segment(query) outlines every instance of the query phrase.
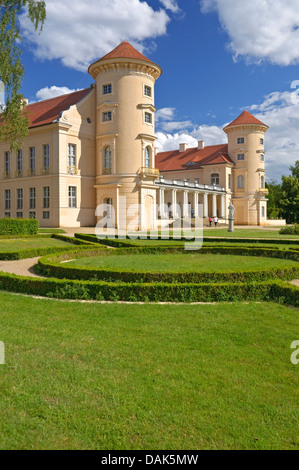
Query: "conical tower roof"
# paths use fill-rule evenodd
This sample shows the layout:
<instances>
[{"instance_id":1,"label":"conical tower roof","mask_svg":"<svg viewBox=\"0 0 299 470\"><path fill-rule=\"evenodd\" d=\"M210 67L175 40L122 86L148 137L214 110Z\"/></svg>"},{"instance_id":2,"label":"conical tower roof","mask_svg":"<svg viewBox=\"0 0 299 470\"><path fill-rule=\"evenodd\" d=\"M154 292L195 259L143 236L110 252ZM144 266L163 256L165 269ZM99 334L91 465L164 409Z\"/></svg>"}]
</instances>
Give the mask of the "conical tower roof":
<instances>
[{"instance_id":1,"label":"conical tower roof","mask_svg":"<svg viewBox=\"0 0 299 470\"><path fill-rule=\"evenodd\" d=\"M268 128L268 126L261 121L254 117L251 113L246 110L227 126L223 129L225 130L235 126L252 125L262 126L266 128Z\"/></svg>"}]
</instances>

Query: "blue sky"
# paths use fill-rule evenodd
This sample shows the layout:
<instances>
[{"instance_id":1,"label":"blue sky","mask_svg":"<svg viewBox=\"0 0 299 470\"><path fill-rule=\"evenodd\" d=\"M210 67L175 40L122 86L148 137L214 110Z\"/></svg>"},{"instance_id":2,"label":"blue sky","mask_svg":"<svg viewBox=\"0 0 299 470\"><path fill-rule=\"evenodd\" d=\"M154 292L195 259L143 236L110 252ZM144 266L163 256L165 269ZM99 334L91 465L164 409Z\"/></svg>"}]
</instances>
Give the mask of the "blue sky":
<instances>
[{"instance_id":1,"label":"blue sky","mask_svg":"<svg viewBox=\"0 0 299 470\"><path fill-rule=\"evenodd\" d=\"M191 147L197 140L205 140L207 145L222 143L227 139L221 128L236 117L246 108L270 126L266 139L268 180L289 173L288 169L299 157L299 93L299 45L299 17L298 0L252 0L248 3L236 0L68 0L46 0L48 15L43 33L39 36L34 34L24 15L21 19L22 28L25 39L23 46L23 56L26 72L22 92L31 102L89 86L94 80L87 74L87 66L111 50L123 40L128 41L162 67L163 74L156 84L157 132L159 148L166 150L176 148L180 142L187 142Z\"/></svg>"}]
</instances>

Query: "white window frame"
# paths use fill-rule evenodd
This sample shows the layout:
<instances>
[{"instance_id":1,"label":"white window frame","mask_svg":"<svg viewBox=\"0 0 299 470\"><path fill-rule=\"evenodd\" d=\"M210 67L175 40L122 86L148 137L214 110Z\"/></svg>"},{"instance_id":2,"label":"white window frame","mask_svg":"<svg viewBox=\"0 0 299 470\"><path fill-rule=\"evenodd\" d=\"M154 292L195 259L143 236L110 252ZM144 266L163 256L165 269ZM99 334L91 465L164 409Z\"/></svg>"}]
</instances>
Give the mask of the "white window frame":
<instances>
[{"instance_id":1,"label":"white window frame","mask_svg":"<svg viewBox=\"0 0 299 470\"><path fill-rule=\"evenodd\" d=\"M36 167L36 150L35 146L31 146L33 147L29 147L29 161L30 171L33 172L35 171Z\"/></svg>"},{"instance_id":2,"label":"white window frame","mask_svg":"<svg viewBox=\"0 0 299 470\"><path fill-rule=\"evenodd\" d=\"M48 186L44 186L43 189L43 209L49 209L50 207L50 187Z\"/></svg>"},{"instance_id":3,"label":"white window frame","mask_svg":"<svg viewBox=\"0 0 299 470\"><path fill-rule=\"evenodd\" d=\"M112 172L112 155L111 146L108 145L104 147L103 156L103 170L104 174L111 174Z\"/></svg>"},{"instance_id":4,"label":"white window frame","mask_svg":"<svg viewBox=\"0 0 299 470\"><path fill-rule=\"evenodd\" d=\"M151 168L151 160L152 150L150 146L149 145L145 147L144 162L144 167L147 168Z\"/></svg>"},{"instance_id":5,"label":"white window frame","mask_svg":"<svg viewBox=\"0 0 299 470\"><path fill-rule=\"evenodd\" d=\"M79 187L70 185L69 187L68 185L68 207L73 209L77 208L78 194L78 188ZM72 190L75 189L75 195L71 194L71 190Z\"/></svg>"},{"instance_id":6,"label":"white window frame","mask_svg":"<svg viewBox=\"0 0 299 470\"><path fill-rule=\"evenodd\" d=\"M237 140L237 145L240 145L245 144L245 137L238 137Z\"/></svg>"},{"instance_id":7,"label":"white window frame","mask_svg":"<svg viewBox=\"0 0 299 470\"><path fill-rule=\"evenodd\" d=\"M220 174L218 173L213 173L212 175L211 173L210 179L211 185L219 186L220 184ZM215 182L212 181L216 180L215 181ZM217 182L218 180L218 184Z\"/></svg>"},{"instance_id":8,"label":"white window frame","mask_svg":"<svg viewBox=\"0 0 299 470\"><path fill-rule=\"evenodd\" d=\"M6 189L5 192L5 211L11 210L11 191L10 189Z\"/></svg>"},{"instance_id":9,"label":"white window frame","mask_svg":"<svg viewBox=\"0 0 299 470\"><path fill-rule=\"evenodd\" d=\"M112 89L113 91L112 84L113 83L106 83L102 85L102 95L104 96L113 94L112 93ZM106 91L104 90L108 87L110 87L110 91Z\"/></svg>"},{"instance_id":10,"label":"white window frame","mask_svg":"<svg viewBox=\"0 0 299 470\"><path fill-rule=\"evenodd\" d=\"M102 123L108 123L112 122L112 111L104 111L106 112L102 112Z\"/></svg>"},{"instance_id":11,"label":"white window frame","mask_svg":"<svg viewBox=\"0 0 299 470\"><path fill-rule=\"evenodd\" d=\"M23 210L23 188L17 188L17 210Z\"/></svg>"},{"instance_id":12,"label":"white window frame","mask_svg":"<svg viewBox=\"0 0 299 470\"><path fill-rule=\"evenodd\" d=\"M31 187L30 189L29 187L29 209L36 209L36 189L35 187Z\"/></svg>"},{"instance_id":13,"label":"white window frame","mask_svg":"<svg viewBox=\"0 0 299 470\"><path fill-rule=\"evenodd\" d=\"M245 179L244 175L239 175L237 178L237 189L245 189Z\"/></svg>"},{"instance_id":14,"label":"white window frame","mask_svg":"<svg viewBox=\"0 0 299 470\"><path fill-rule=\"evenodd\" d=\"M23 170L23 153L21 149L19 151L18 149L17 156L17 170L18 172L22 172Z\"/></svg>"},{"instance_id":15,"label":"white window frame","mask_svg":"<svg viewBox=\"0 0 299 470\"><path fill-rule=\"evenodd\" d=\"M262 153L261 152L260 157L261 162L265 162L265 154Z\"/></svg>"},{"instance_id":16,"label":"white window frame","mask_svg":"<svg viewBox=\"0 0 299 470\"><path fill-rule=\"evenodd\" d=\"M144 84L144 96L148 98L152 98L152 87L146 84ZM149 90L149 94L148 95L147 90Z\"/></svg>"},{"instance_id":17,"label":"white window frame","mask_svg":"<svg viewBox=\"0 0 299 470\"><path fill-rule=\"evenodd\" d=\"M237 155L237 161L245 161L245 154L244 153L240 154L242 153L238 154Z\"/></svg>"},{"instance_id":18,"label":"white window frame","mask_svg":"<svg viewBox=\"0 0 299 470\"><path fill-rule=\"evenodd\" d=\"M77 158L77 149L76 144L69 143L68 146L68 167L71 172L74 168L76 168ZM73 153L69 150L73 149Z\"/></svg>"},{"instance_id":19,"label":"white window frame","mask_svg":"<svg viewBox=\"0 0 299 470\"><path fill-rule=\"evenodd\" d=\"M43 167L45 170L49 170L50 162L50 148L49 144L44 144L43 147Z\"/></svg>"},{"instance_id":20,"label":"white window frame","mask_svg":"<svg viewBox=\"0 0 299 470\"><path fill-rule=\"evenodd\" d=\"M148 112L149 111L145 111L144 116L144 120L145 124L150 125L152 126L153 124L153 114ZM149 117L150 121L150 122L147 121L147 117Z\"/></svg>"}]
</instances>

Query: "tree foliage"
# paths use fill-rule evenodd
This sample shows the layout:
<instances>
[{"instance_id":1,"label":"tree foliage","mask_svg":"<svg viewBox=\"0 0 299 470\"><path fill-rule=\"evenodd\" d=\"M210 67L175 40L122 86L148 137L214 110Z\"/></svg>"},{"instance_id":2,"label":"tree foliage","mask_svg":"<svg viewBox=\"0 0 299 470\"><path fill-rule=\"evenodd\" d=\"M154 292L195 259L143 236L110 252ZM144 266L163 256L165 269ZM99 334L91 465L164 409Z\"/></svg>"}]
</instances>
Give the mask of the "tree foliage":
<instances>
[{"instance_id":1,"label":"tree foliage","mask_svg":"<svg viewBox=\"0 0 299 470\"><path fill-rule=\"evenodd\" d=\"M286 220L288 224L299 222L299 160L294 163L296 164L290 167L291 175L287 177L282 175L282 180L280 184L275 181L272 181L266 185L269 190L268 203L268 218L274 218L281 217Z\"/></svg>"},{"instance_id":2,"label":"tree foliage","mask_svg":"<svg viewBox=\"0 0 299 470\"><path fill-rule=\"evenodd\" d=\"M24 108L26 102L23 96L20 92L21 85L24 77L24 67L21 60L21 54L20 43L22 39L20 30L19 15L27 9L27 16L33 24L36 31L41 31L46 17L46 6L44 1L24 0L0 0L0 80L4 83L6 101L5 105L2 109L0 132L0 141L6 141L10 143L11 150L18 150L22 146L22 142L28 132L29 120Z\"/></svg>"}]
</instances>

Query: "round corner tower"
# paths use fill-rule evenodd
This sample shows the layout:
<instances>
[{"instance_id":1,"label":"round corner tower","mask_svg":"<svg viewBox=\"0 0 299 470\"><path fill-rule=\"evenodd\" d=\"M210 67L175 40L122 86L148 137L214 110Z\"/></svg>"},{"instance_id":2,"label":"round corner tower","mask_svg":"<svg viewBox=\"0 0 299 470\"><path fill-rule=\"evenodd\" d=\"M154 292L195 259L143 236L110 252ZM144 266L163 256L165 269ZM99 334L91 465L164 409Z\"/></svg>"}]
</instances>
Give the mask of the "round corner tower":
<instances>
[{"instance_id":1,"label":"round corner tower","mask_svg":"<svg viewBox=\"0 0 299 470\"><path fill-rule=\"evenodd\" d=\"M146 179L149 184L153 184L157 174L155 167L155 119L154 92L155 81L162 73L161 68L145 57L125 41L118 46L111 52L90 66L88 71L96 82L96 101L97 113L96 136L97 141L96 164L96 179L97 205L109 203L115 214L115 227L124 229L130 221L130 216L123 220L123 216L127 211L128 206L142 203L139 188L141 180Z\"/></svg>"},{"instance_id":2,"label":"round corner tower","mask_svg":"<svg viewBox=\"0 0 299 470\"><path fill-rule=\"evenodd\" d=\"M236 210L235 215L235 225L265 225L267 218L267 201L266 197L269 191L265 188L265 154L264 139L268 126L257 119L246 110L237 119L224 128L224 130L228 137L228 154L235 164L233 171L232 200L234 206Z\"/></svg>"}]
</instances>

